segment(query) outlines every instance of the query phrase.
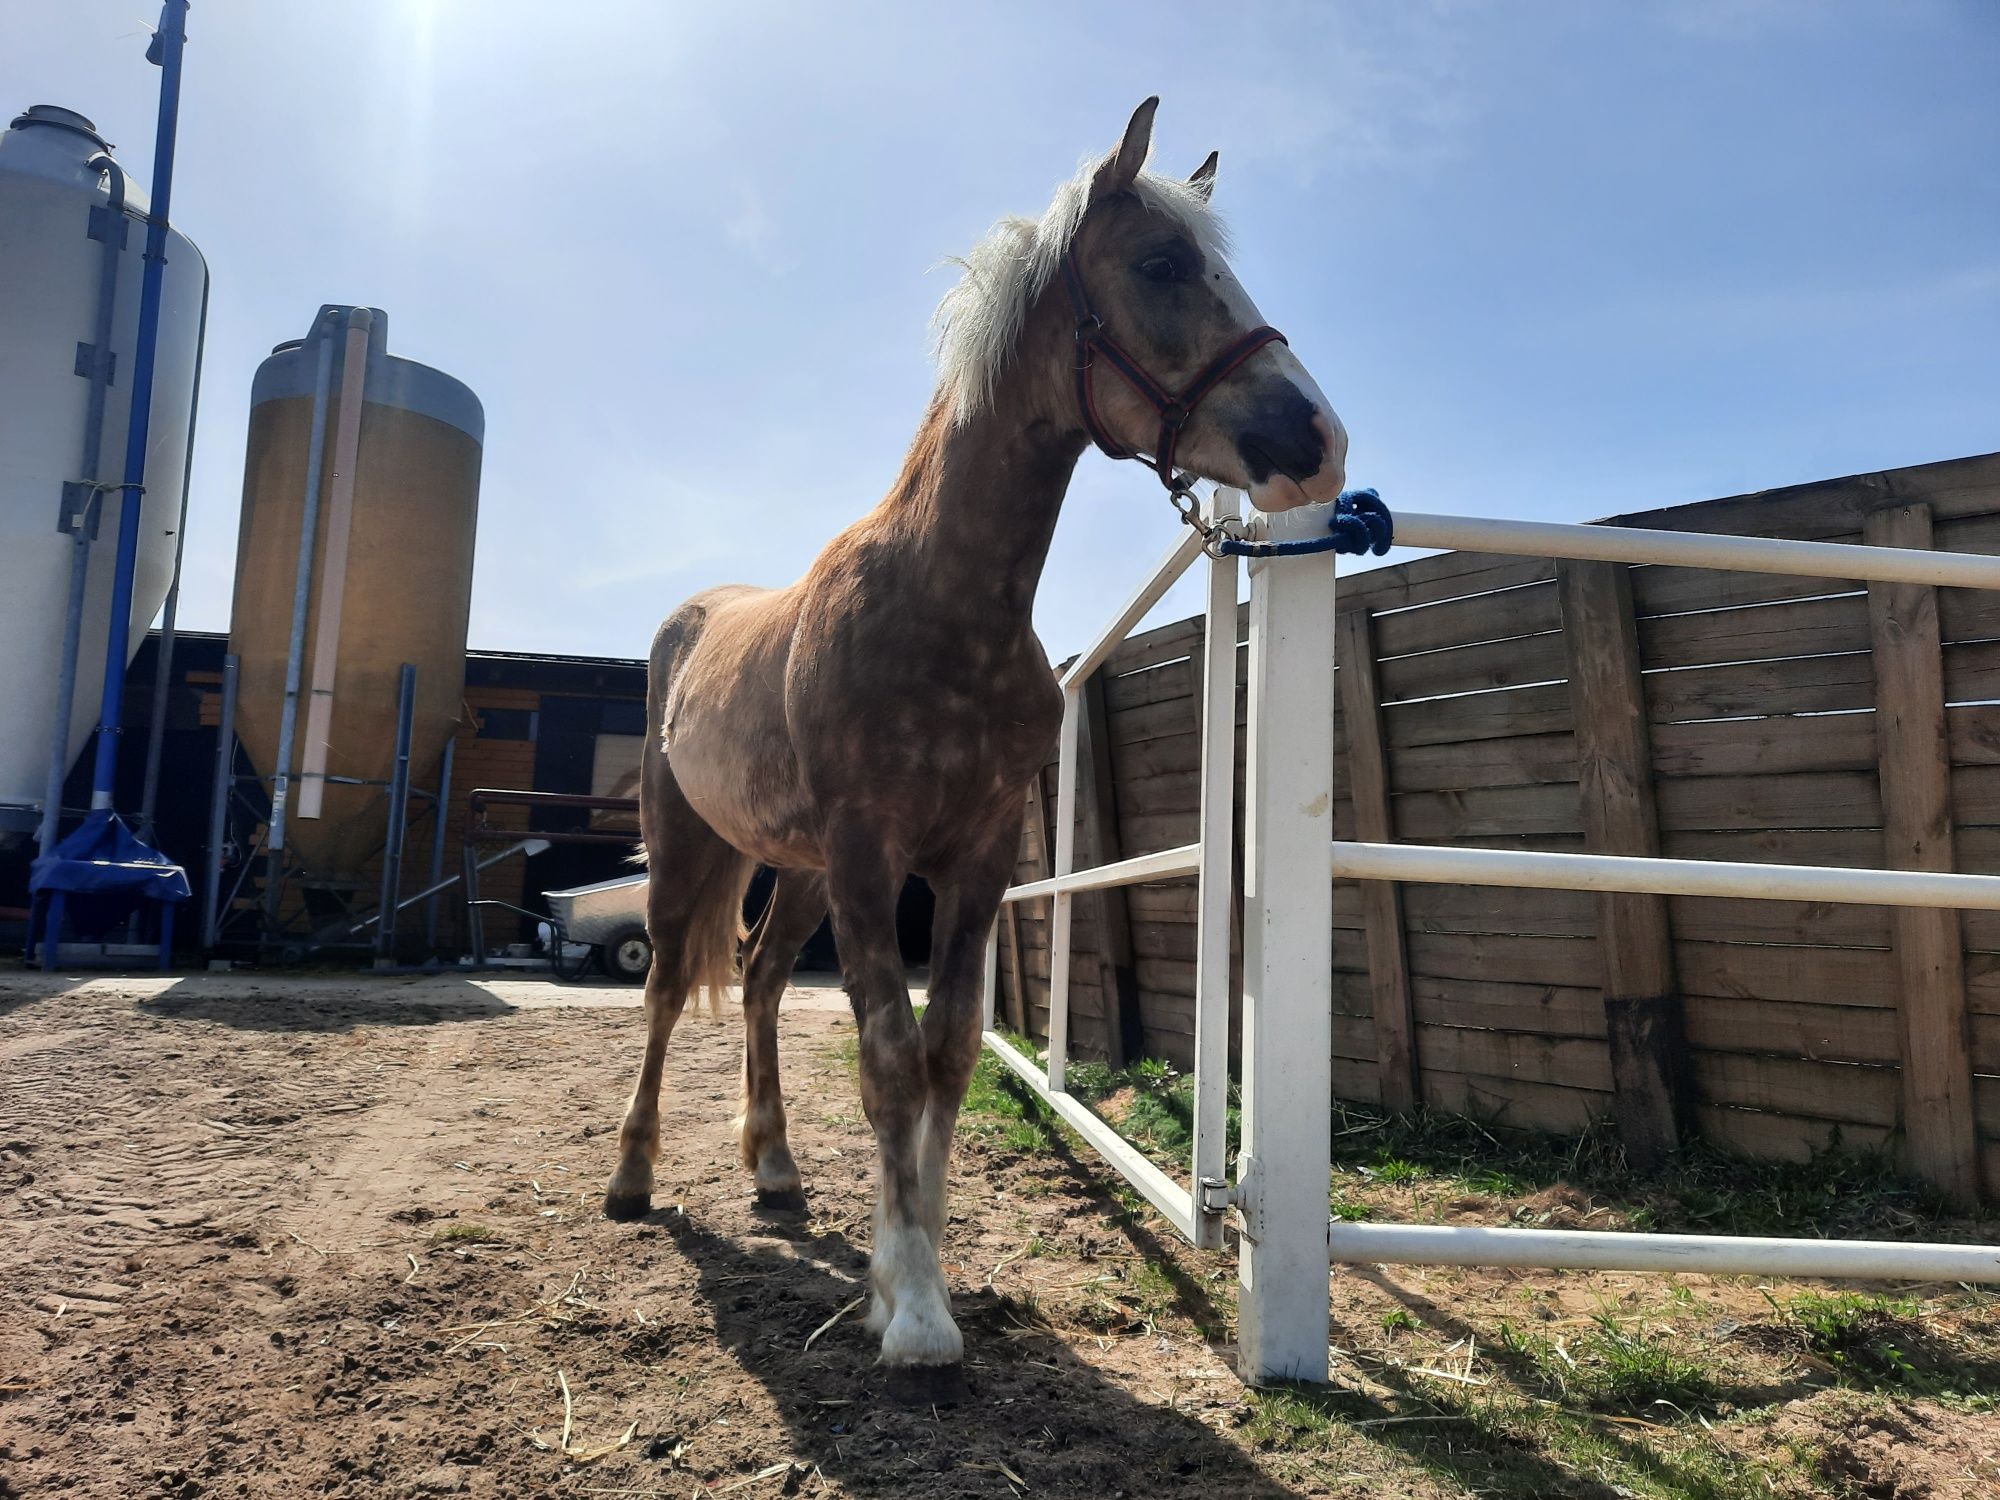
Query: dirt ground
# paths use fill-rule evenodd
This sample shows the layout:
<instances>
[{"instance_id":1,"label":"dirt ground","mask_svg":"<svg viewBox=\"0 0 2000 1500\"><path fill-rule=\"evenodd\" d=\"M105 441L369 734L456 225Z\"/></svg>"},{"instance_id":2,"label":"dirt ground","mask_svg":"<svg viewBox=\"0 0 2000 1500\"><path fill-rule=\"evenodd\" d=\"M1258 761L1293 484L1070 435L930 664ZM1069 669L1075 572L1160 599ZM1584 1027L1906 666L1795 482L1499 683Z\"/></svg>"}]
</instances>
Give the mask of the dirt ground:
<instances>
[{"instance_id":1,"label":"dirt ground","mask_svg":"<svg viewBox=\"0 0 2000 1500\"><path fill-rule=\"evenodd\" d=\"M670 1053L656 1211L639 1225L610 1224L597 1211L640 1035L633 994L516 982L225 977L74 982L0 971L0 1497L265 1496L1093 1496L1839 1495L1926 1500L2000 1492L2000 1422L1984 1400L1891 1399L1838 1380L1780 1337L1754 1338L1770 1289L1704 1279L1372 1269L1334 1279L1332 1331L1341 1386L1328 1397L1255 1397L1229 1371L1233 1257L1195 1254L1053 1132L973 1113L962 1126L945 1260L967 1344L970 1403L914 1411L889 1403L860 1321L872 1148L851 1076L852 1025L838 990L796 991L782 1021L793 1142L811 1202L803 1215L758 1211L730 1141L741 1026L688 1017ZM1530 1391L1517 1322L1566 1351L1608 1313L1721 1354L1743 1388L1709 1415L1577 1416L1572 1440L1539 1446L1465 1403L1490 1382ZM1429 1199L1409 1188L1399 1209L1435 1217L1588 1219L1593 1208L1552 1194L1523 1205ZM1977 1341L1995 1333L1990 1300L1946 1290L1922 1312L1935 1335Z\"/></svg>"}]
</instances>

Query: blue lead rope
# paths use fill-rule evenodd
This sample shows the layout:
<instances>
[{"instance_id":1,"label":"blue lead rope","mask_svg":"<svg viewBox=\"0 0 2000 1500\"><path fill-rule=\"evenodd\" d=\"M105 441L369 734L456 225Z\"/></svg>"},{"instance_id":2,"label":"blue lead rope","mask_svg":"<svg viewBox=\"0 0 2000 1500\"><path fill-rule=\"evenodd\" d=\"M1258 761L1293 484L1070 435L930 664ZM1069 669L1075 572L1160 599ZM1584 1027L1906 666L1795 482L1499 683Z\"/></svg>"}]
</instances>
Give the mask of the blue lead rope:
<instances>
[{"instance_id":1,"label":"blue lead rope","mask_svg":"<svg viewBox=\"0 0 2000 1500\"><path fill-rule=\"evenodd\" d=\"M1393 517L1373 487L1343 492L1336 498L1326 537L1278 541L1252 541L1224 536L1215 547L1220 555L1260 558L1303 555L1326 552L1385 555L1393 543Z\"/></svg>"}]
</instances>

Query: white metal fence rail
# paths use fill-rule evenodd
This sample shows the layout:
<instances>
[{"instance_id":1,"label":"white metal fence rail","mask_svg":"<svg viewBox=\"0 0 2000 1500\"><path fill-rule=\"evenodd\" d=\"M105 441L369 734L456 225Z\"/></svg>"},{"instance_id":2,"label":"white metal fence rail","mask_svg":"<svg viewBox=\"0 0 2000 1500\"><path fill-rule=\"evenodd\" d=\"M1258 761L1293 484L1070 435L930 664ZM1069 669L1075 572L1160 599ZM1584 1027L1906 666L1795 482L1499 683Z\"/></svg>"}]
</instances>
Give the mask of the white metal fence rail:
<instances>
[{"instance_id":1,"label":"white metal fence rail","mask_svg":"<svg viewBox=\"0 0 2000 1500\"><path fill-rule=\"evenodd\" d=\"M994 1028L998 946L988 950L987 1044L1197 1245L1219 1245L1224 1212L1236 1209L1240 1234L1239 1350L1246 1379L1326 1379L1327 1261L2000 1281L1998 1247L1342 1223L1329 1219L1331 1096L1331 888L1324 871L1361 879L2000 910L2000 877L1333 841L1331 837L1334 590L1332 553L1252 562L1244 870L1241 1150L1233 1186L1224 1162L1237 569L1233 558L1210 562L1204 662L1200 842L1087 870L1073 867L1081 685L1201 553L1193 534L1183 539L1097 642L1065 671L1053 876L1008 890L1006 900L1053 898L1047 1070L1028 1062ZM1199 878L1192 1184L1178 1183L1065 1091L1072 898L1075 892L1192 874ZM2000 557L1800 541L1398 513L1397 541L1413 546L1944 586L2000 588ZM1247 534L1276 541L1324 534L1323 506L1249 519ZM1206 509L1211 520L1239 515L1240 496L1220 490Z\"/></svg>"}]
</instances>

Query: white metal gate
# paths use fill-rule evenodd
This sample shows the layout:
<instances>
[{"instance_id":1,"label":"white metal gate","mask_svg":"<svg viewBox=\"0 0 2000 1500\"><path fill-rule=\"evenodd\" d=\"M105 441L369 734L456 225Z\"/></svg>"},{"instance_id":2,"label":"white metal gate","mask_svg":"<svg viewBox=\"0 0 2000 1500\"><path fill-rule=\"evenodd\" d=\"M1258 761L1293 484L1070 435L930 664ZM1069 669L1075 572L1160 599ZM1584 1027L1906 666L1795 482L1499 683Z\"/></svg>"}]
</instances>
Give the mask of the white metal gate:
<instances>
[{"instance_id":1,"label":"white metal gate","mask_svg":"<svg viewBox=\"0 0 2000 1500\"><path fill-rule=\"evenodd\" d=\"M985 1042L1196 1245L1218 1247L1228 1213L1239 1226L1239 1345L1242 1374L1251 1381L1327 1379L1327 1263L1450 1264L2000 1282L2000 1247L1352 1223L1330 1219L1332 875L1358 879L2000 910L2000 876L1342 842L1332 839L1335 585L1332 552L1251 561L1244 873L1241 1147L1233 1183L1224 1161L1238 560L1208 560L1199 843L1080 871L1073 866L1082 685L1203 551L1190 530L1094 644L1065 671L1053 874L1008 890L1006 901L1053 897L1047 1071L1029 1062L994 1030L998 943L988 945ZM1188 875L1198 877L1193 1147L1187 1184L1166 1173L1066 1091L1071 910L1075 892ZM1397 542L1408 546L1945 586L2000 588L2000 557L1843 544L1397 513ZM1241 495L1223 489L1203 506L1208 522L1231 521L1245 537L1283 541L1325 536L1328 506L1240 520Z\"/></svg>"}]
</instances>

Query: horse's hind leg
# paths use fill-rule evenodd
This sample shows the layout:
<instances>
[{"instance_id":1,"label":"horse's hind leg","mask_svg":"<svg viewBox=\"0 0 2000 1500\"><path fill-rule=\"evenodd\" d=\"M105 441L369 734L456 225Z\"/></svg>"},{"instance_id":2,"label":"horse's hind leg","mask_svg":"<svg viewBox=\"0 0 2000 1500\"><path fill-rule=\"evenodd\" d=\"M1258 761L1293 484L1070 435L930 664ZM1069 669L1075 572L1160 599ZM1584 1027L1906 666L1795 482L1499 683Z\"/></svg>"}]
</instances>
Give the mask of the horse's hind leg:
<instances>
[{"instance_id":1,"label":"horse's hind leg","mask_svg":"<svg viewBox=\"0 0 2000 1500\"><path fill-rule=\"evenodd\" d=\"M733 960L750 862L713 832L689 806L667 768L648 752L643 787L649 869L647 926L653 954L644 992L647 1034L641 1069L620 1131L620 1156L603 1204L608 1218L635 1220L649 1212L659 1140L659 1094L666 1047L692 989L700 982L715 983Z\"/></svg>"},{"instance_id":2,"label":"horse's hind leg","mask_svg":"<svg viewBox=\"0 0 2000 1500\"><path fill-rule=\"evenodd\" d=\"M779 1069L777 1026L779 1003L800 949L826 914L825 882L816 872L780 871L769 902L750 939L744 970L745 1050L742 1109L735 1123L744 1164L754 1172L757 1201L769 1208L803 1208L802 1182L789 1148Z\"/></svg>"}]
</instances>

